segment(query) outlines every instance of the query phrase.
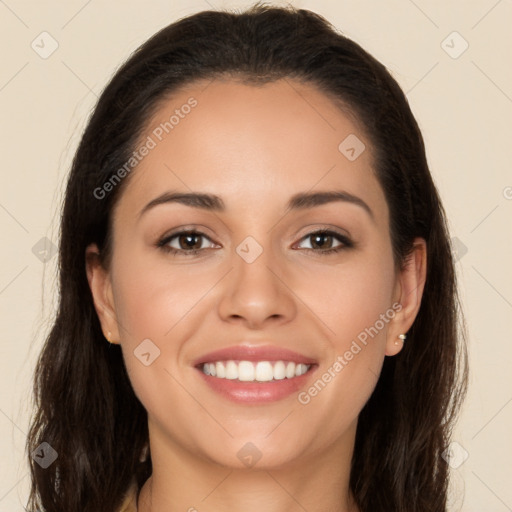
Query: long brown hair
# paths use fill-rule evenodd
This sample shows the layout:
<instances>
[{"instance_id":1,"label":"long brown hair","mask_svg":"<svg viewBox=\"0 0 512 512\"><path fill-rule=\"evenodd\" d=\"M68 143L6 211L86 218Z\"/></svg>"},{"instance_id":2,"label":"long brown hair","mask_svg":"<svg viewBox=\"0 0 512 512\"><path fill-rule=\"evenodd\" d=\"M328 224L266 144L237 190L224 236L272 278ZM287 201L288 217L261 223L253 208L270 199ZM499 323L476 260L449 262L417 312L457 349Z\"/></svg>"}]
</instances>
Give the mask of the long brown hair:
<instances>
[{"instance_id":1,"label":"long brown hair","mask_svg":"<svg viewBox=\"0 0 512 512\"><path fill-rule=\"evenodd\" d=\"M94 242L99 246L107 266L111 231L111 212L129 177L100 199L93 193L127 162L148 119L168 94L199 79L234 76L249 83L264 83L289 77L312 84L350 110L367 131L376 157L374 170L386 196L390 214L390 233L396 265L403 265L416 236L427 240L427 275L421 307L402 351L396 357L387 357L374 392L360 413L349 485L362 512L446 512L448 467L442 456L447 447L454 422L466 389L467 361L452 255L443 207L428 168L422 136L404 94L385 67L354 42L340 34L324 18L308 10L257 5L241 13L204 11L180 20L163 29L141 46L119 70L100 96L77 150L68 180L62 216L59 259L60 301L56 317L37 364L34 386L36 407L27 443L32 480L28 511L55 512L114 512L134 477L140 486L152 473L151 456L141 461L141 455L148 442L147 412L133 392L119 347L108 344L102 334L85 273L85 247ZM58 453L56 460L44 470L31 456L32 452L45 441Z\"/></svg>"}]
</instances>

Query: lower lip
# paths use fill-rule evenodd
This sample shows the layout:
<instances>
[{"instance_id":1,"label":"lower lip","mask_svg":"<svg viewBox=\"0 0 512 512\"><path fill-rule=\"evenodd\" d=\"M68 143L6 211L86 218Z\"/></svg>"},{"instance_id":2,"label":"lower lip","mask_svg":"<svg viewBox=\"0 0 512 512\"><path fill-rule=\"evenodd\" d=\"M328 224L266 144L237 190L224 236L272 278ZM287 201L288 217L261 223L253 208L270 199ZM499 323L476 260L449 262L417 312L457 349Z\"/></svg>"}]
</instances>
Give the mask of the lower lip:
<instances>
[{"instance_id":1,"label":"lower lip","mask_svg":"<svg viewBox=\"0 0 512 512\"><path fill-rule=\"evenodd\" d=\"M231 379L219 378L207 375L200 369L196 369L210 388L231 401L239 403L265 403L277 401L285 398L294 393L298 393L306 384L307 381L315 370L316 365L312 365L308 372L300 376L289 379L288 378L266 382L244 382L237 379Z\"/></svg>"}]
</instances>

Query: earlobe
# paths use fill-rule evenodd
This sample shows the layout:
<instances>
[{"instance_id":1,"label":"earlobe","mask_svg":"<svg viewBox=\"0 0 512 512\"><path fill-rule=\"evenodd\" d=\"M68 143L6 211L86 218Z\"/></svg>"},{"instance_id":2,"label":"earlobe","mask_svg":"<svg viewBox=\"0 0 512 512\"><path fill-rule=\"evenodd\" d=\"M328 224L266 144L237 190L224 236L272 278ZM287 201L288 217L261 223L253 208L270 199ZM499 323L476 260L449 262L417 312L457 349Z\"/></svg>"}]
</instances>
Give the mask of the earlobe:
<instances>
[{"instance_id":1,"label":"earlobe","mask_svg":"<svg viewBox=\"0 0 512 512\"><path fill-rule=\"evenodd\" d=\"M89 285L93 299L95 308L105 337L110 343L119 343L119 331L112 291L110 276L109 272L105 269L101 263L100 253L96 244L92 244L87 247L85 252L86 272Z\"/></svg>"},{"instance_id":2,"label":"earlobe","mask_svg":"<svg viewBox=\"0 0 512 512\"><path fill-rule=\"evenodd\" d=\"M397 289L397 296L396 300L401 304L401 309L397 313L390 326L388 332L385 355L393 356L401 351L405 342L407 333L413 324L420 308L426 278L427 248L424 238L415 238L413 245L413 249L398 276Z\"/></svg>"}]
</instances>

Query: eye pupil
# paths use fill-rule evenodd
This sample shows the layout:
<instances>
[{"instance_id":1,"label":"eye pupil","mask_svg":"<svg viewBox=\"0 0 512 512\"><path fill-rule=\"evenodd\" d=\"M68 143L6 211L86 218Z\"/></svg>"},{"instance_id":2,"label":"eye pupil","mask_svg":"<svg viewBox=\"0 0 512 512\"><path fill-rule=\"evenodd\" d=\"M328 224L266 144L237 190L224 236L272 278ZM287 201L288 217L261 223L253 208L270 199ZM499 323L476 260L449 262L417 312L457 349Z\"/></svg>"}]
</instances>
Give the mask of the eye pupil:
<instances>
[{"instance_id":1,"label":"eye pupil","mask_svg":"<svg viewBox=\"0 0 512 512\"><path fill-rule=\"evenodd\" d=\"M179 242L181 247L192 249L200 248L201 244L202 243L197 244L197 240L199 237L199 235L195 234L188 233L188 234L181 235L179 238ZM198 247L194 246L198 245Z\"/></svg>"},{"instance_id":2,"label":"eye pupil","mask_svg":"<svg viewBox=\"0 0 512 512\"><path fill-rule=\"evenodd\" d=\"M314 246L312 247L319 246L323 246L324 244L322 244L322 239L325 243L325 238L332 239L332 236L328 234L322 233L318 233L313 235L312 236L312 237L314 241L312 245ZM320 240L320 245L319 243Z\"/></svg>"}]
</instances>

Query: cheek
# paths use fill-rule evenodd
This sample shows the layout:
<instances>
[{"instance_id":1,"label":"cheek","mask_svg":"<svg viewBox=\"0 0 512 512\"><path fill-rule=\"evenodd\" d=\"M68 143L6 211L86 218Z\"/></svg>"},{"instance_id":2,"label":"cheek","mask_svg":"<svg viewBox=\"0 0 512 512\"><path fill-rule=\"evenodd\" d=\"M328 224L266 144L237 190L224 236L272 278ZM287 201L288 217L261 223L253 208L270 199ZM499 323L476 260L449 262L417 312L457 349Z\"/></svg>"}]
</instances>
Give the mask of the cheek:
<instances>
[{"instance_id":1,"label":"cheek","mask_svg":"<svg viewBox=\"0 0 512 512\"><path fill-rule=\"evenodd\" d=\"M389 324L395 316L397 309L393 307L393 294L395 282L394 266L391 250L384 243L381 251L354 256L350 264L335 266L315 273L314 283L304 284L299 295L307 297L307 303L326 327L321 341L326 349L327 358L317 370L316 380L298 396L298 400L312 415L331 418L323 427L327 438L334 438L355 419L375 388L384 360L386 336Z\"/></svg>"},{"instance_id":2,"label":"cheek","mask_svg":"<svg viewBox=\"0 0 512 512\"><path fill-rule=\"evenodd\" d=\"M381 317L392 307L394 290L396 279L391 248L383 241L378 250L353 252L343 263L330 266L319 266L314 271L314 279L304 279L297 275L295 287L297 293L327 327L324 331L331 344L338 352L347 350L351 340L356 339L358 335L377 323L378 329L385 336L388 323L382 324Z\"/></svg>"},{"instance_id":3,"label":"cheek","mask_svg":"<svg viewBox=\"0 0 512 512\"><path fill-rule=\"evenodd\" d=\"M115 291L116 315L123 331L122 341L128 345L140 342L144 337L160 341L174 337L173 334L177 328L181 329L186 322L182 321L193 313L200 300L216 281L216 275L210 265L179 265L166 263L164 260L155 264L142 257L119 261L117 268Z\"/></svg>"},{"instance_id":4,"label":"cheek","mask_svg":"<svg viewBox=\"0 0 512 512\"><path fill-rule=\"evenodd\" d=\"M146 408L151 409L151 404L155 402L155 391L161 392L163 386L168 387L174 395L180 395L179 390L173 385L172 376L182 362L182 349L200 327L206 308L213 309L208 302L208 293L214 286L222 269L214 268L211 264L187 265L168 264L163 257L161 261L148 263L147 256L132 253L129 258L118 257L114 263L116 271L113 278L116 313L121 334L122 346L126 367L135 392Z\"/></svg>"}]
</instances>

